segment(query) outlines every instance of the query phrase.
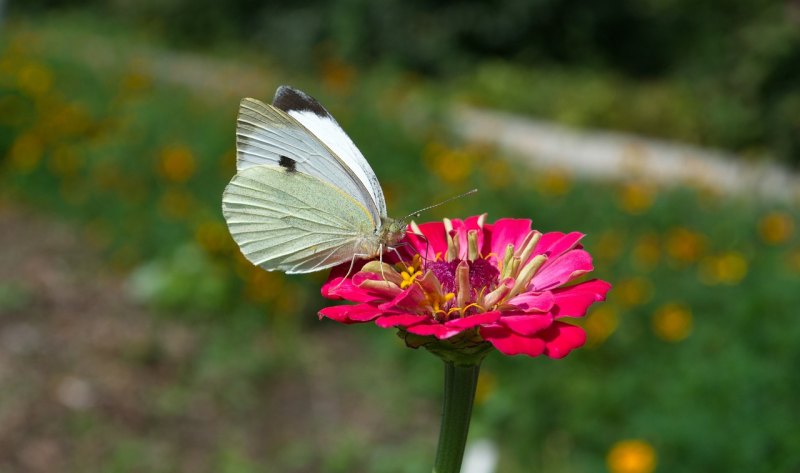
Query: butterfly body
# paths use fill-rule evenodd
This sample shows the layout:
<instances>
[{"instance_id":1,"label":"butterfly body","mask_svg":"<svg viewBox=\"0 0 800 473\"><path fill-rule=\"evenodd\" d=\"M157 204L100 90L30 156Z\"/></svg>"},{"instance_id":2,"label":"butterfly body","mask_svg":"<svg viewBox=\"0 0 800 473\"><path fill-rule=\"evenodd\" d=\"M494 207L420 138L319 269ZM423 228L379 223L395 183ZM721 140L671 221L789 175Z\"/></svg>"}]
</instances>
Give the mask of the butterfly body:
<instances>
[{"instance_id":1,"label":"butterfly body","mask_svg":"<svg viewBox=\"0 0 800 473\"><path fill-rule=\"evenodd\" d=\"M237 126L237 172L223 193L223 214L233 237L248 260L267 270L278 270L290 273L302 273L325 269L354 259L376 257L396 244L405 234L405 223L387 217L384 196L374 172L350 139L327 111L314 99L298 90L284 86L279 88L271 106L250 98L242 100Z\"/></svg>"}]
</instances>

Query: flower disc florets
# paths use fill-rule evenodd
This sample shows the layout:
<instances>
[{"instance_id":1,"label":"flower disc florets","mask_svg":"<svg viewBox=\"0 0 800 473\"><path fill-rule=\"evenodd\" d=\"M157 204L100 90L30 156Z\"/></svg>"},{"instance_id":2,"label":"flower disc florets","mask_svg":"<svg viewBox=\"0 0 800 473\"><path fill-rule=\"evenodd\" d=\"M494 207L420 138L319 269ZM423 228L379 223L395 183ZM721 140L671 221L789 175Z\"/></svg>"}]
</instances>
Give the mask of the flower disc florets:
<instances>
[{"instance_id":1,"label":"flower disc florets","mask_svg":"<svg viewBox=\"0 0 800 473\"><path fill-rule=\"evenodd\" d=\"M396 252L387 254L386 262L368 261L348 275L349 263L334 269L321 291L326 298L350 300L358 304L327 307L319 315L345 323L373 321L382 328L395 327L410 347L423 346L450 361L466 364L477 362L493 347L505 354L545 355L554 358L561 358L585 343L585 334L581 328L565 322L564 318L584 316L590 304L604 299L611 285L598 279L573 284L575 279L593 270L591 257L579 244L582 234L532 231L530 219L501 219L493 224L485 224L485 214L466 219L410 225Z\"/></svg>"}]
</instances>

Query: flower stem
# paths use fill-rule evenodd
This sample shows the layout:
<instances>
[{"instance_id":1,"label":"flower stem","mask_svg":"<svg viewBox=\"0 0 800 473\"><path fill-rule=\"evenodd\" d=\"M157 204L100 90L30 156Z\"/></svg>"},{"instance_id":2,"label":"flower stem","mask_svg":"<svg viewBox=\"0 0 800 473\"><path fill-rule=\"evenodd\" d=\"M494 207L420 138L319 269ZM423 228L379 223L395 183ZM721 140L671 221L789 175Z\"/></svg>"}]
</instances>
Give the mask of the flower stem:
<instances>
[{"instance_id":1,"label":"flower stem","mask_svg":"<svg viewBox=\"0 0 800 473\"><path fill-rule=\"evenodd\" d=\"M465 448L479 372L480 365L459 366L452 363L445 362L445 376L444 397L440 433L435 463L433 473L459 473Z\"/></svg>"}]
</instances>

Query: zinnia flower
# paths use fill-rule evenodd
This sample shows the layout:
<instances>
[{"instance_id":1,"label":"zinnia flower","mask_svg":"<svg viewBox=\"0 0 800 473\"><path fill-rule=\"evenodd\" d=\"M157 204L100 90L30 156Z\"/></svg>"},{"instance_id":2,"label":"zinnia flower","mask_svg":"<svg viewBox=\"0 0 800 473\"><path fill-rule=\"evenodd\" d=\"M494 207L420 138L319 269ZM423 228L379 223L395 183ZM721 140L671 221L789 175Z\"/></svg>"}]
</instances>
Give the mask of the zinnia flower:
<instances>
[{"instance_id":1,"label":"zinnia flower","mask_svg":"<svg viewBox=\"0 0 800 473\"><path fill-rule=\"evenodd\" d=\"M604 300L611 284L597 279L576 283L576 279L593 270L591 257L579 243L584 235L580 233L541 233L531 229L531 221L526 219L501 219L492 224L485 222L485 214L461 220L457 219L410 225L396 252L386 253L384 263L376 260L360 263L350 271L350 262L334 269L322 290L323 296L332 299L344 299L357 304L323 308L318 315L344 323L361 323L371 321L384 328L395 327L410 347L423 346L446 358L455 353L482 358L493 347L505 354L561 358L585 343L584 329L565 321L571 318L583 317L592 303Z\"/></svg>"}]
</instances>

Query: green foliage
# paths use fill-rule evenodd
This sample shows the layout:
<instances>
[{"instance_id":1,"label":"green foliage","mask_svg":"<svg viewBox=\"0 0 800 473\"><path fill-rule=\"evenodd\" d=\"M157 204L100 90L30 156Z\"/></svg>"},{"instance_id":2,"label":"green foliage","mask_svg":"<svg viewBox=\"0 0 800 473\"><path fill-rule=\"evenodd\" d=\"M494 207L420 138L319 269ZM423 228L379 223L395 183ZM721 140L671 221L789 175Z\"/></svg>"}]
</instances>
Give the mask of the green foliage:
<instances>
[{"instance_id":1,"label":"green foliage","mask_svg":"<svg viewBox=\"0 0 800 473\"><path fill-rule=\"evenodd\" d=\"M502 450L500 471L603 471L606 453L620 440L639 437L657 449L660 471L797 471L799 437L792 415L797 400L800 326L795 320L800 302L800 243L796 208L775 208L745 199L728 200L699 189L662 190L645 183L603 184L578 182L563 172L523 169L487 147L452 143L445 132L429 125L432 111L419 108L429 90L400 73L375 72L360 79L359 87L329 88L325 101L371 162L385 187L392 215L399 215L475 186L481 196L448 204L447 215L462 216L488 211L490 218L527 217L542 231L578 230L589 234L583 242L595 258L596 275L615 284L609 299L584 321L590 345L562 361L490 356L484 366L473 431L496 440ZM258 449L240 445L239 438L219 442L214 471L240 472L263 471L421 471L433 456L433 434L419 431L411 414L438 400L441 372L433 356L405 349L394 334L371 327L332 327L332 323L311 325L322 302L316 294L323 275L290 278L258 270L244 261L228 236L219 209L222 189L234 172L233 131L236 103L164 84L132 63L98 71L70 55L37 45L36 29L6 33L0 64L0 195L4 201L24 202L80 225L86 244L108 256L109 265L133 274L130 285L145 301L168 310L163 319L205 312L204 349L186 365L187 386L176 386L151 399L153 415L176 418L211 394L244 426L252 425L251 410L261 396L275 397L282 408L296 401L308 417L310 400L271 391L278 377L317 378L325 375L387 411L403 434L377 442L347 427L369 421L369 413L336 419L337 442L321 452L300 441L270 446L268 467L253 460ZM526 101L526 82L511 68L490 63L473 83L480 96L584 125L605 121L654 129L700 112L691 86L647 85L632 89L627 79L590 75L573 80L569 72L549 72L532 84L539 92ZM95 437L120 439L110 458L88 465L76 456L75 471L176 471L180 452L169 451L156 458L151 447L86 414L71 425L77 443ZM320 337L353 341L355 357L339 364L317 356ZM25 295L14 287L0 287L0 305L24 306ZM157 366L162 352L146 347L130 361ZM680 134L706 133L700 120L681 125ZM775 98L775 109L789 116L793 106ZM632 122L621 113L628 98L633 103ZM774 81L763 93L779 90L780 77L767 75ZM259 343L265 326L270 326L270 343ZM720 114L750 124L748 115ZM643 97L656 97L652 110ZM645 2L653 8L674 5Z\"/></svg>"}]
</instances>

